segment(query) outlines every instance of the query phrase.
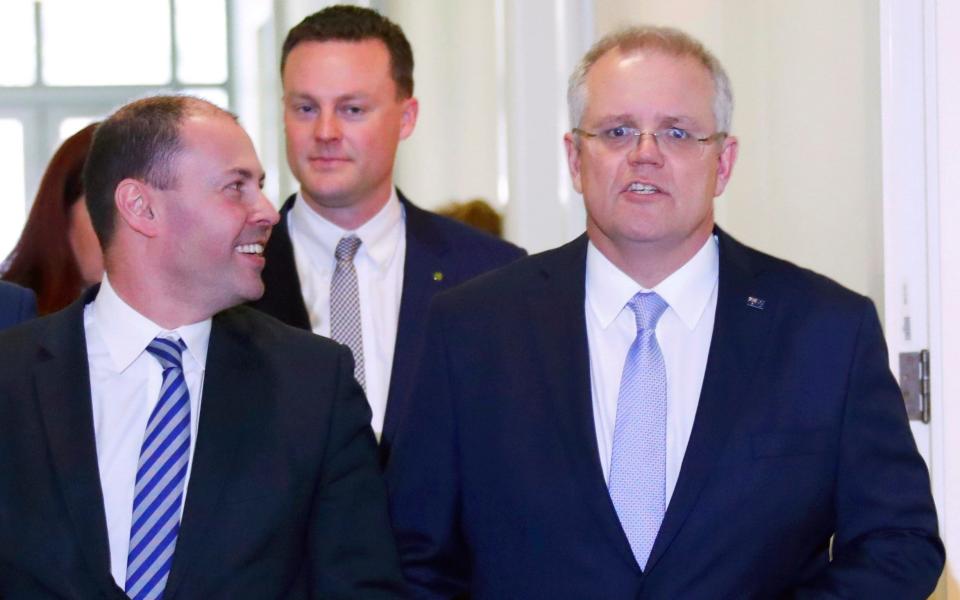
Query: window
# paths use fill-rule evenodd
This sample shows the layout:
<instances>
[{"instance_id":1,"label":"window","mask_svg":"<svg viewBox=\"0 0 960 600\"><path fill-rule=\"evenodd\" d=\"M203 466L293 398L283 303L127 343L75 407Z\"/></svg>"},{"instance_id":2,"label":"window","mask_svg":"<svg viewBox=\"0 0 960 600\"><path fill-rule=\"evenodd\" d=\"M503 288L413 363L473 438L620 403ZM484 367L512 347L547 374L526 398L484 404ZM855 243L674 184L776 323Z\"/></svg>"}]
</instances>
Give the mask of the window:
<instances>
[{"instance_id":1,"label":"window","mask_svg":"<svg viewBox=\"0 0 960 600\"><path fill-rule=\"evenodd\" d=\"M4 0L0 5L0 56L8 57L0 63L0 260L6 257L18 238L42 174L52 153L67 136L130 100L154 93L177 91L197 95L230 109L231 85L228 31L231 16L226 0L56 0Z\"/></svg>"}]
</instances>

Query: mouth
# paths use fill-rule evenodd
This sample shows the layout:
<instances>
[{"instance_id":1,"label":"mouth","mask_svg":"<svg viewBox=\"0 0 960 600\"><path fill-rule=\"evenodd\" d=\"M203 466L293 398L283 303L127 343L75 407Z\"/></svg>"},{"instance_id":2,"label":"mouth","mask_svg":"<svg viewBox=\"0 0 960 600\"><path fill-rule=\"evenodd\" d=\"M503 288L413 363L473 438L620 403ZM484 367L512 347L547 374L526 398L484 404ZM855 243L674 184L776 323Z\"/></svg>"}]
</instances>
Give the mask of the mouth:
<instances>
[{"instance_id":1,"label":"mouth","mask_svg":"<svg viewBox=\"0 0 960 600\"><path fill-rule=\"evenodd\" d=\"M264 252L265 244L263 243L251 243L247 244L242 244L235 246L234 251L239 254L259 256L262 257Z\"/></svg>"},{"instance_id":2,"label":"mouth","mask_svg":"<svg viewBox=\"0 0 960 600\"><path fill-rule=\"evenodd\" d=\"M334 156L324 156L312 156L308 157L308 161L313 164L317 164L324 165L340 163L349 161L348 157Z\"/></svg>"},{"instance_id":3,"label":"mouth","mask_svg":"<svg viewBox=\"0 0 960 600\"><path fill-rule=\"evenodd\" d=\"M664 192L660 188L652 184L644 182L639 182L635 181L626 186L623 191L641 195L650 195Z\"/></svg>"}]
</instances>

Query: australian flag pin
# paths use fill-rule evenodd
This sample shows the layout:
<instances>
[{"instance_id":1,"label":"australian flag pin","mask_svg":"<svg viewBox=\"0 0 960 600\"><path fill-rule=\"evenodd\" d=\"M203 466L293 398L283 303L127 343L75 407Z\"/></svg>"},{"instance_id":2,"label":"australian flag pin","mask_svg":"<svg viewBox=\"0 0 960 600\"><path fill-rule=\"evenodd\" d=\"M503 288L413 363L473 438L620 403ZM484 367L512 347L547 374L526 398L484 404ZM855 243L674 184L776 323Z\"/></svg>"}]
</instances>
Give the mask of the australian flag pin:
<instances>
[{"instance_id":1,"label":"australian flag pin","mask_svg":"<svg viewBox=\"0 0 960 600\"><path fill-rule=\"evenodd\" d=\"M763 310L765 306L766 300L752 296L748 296L746 302L747 306L759 310Z\"/></svg>"}]
</instances>

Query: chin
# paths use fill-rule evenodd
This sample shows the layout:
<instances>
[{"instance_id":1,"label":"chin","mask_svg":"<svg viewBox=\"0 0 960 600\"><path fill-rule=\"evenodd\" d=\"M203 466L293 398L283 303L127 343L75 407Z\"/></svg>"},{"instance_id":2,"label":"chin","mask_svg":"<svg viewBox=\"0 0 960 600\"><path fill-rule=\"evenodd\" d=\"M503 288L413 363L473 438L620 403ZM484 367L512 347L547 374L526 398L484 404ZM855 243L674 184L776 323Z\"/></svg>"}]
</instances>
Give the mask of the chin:
<instances>
[{"instance_id":1,"label":"chin","mask_svg":"<svg viewBox=\"0 0 960 600\"><path fill-rule=\"evenodd\" d=\"M249 302L258 300L265 294L265 286L262 281L258 279L257 285L252 285L248 290L244 290L242 302Z\"/></svg>"}]
</instances>

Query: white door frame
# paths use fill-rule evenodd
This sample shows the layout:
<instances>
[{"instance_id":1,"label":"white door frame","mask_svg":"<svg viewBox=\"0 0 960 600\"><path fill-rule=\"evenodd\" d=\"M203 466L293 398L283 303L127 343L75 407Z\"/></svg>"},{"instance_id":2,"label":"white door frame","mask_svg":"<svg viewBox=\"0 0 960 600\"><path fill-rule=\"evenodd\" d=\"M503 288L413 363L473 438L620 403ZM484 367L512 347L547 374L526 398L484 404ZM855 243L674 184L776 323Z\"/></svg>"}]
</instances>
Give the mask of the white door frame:
<instances>
[{"instance_id":1,"label":"white door frame","mask_svg":"<svg viewBox=\"0 0 960 600\"><path fill-rule=\"evenodd\" d=\"M941 530L947 549L946 587L949 599L960 598L960 568L951 557L960 557L960 144L960 111L960 82L956 76L960 71L960 5L954 0L936 0L933 23L928 26L935 32L937 74L935 91L937 134L937 203L936 220L931 222L930 230L934 251L931 255L930 268L932 275L931 295L936 299L931 304L931 353L934 359L931 386L942 412L940 431L934 450L941 466L937 473Z\"/></svg>"},{"instance_id":2,"label":"white door frame","mask_svg":"<svg viewBox=\"0 0 960 600\"><path fill-rule=\"evenodd\" d=\"M960 556L960 350L960 145L960 80L960 5L953 0L881 0L881 33L885 314L884 319L893 370L897 373L899 353L929 348L931 355L931 424L912 426L920 448L928 462L948 563L938 598L960 598L959 567L952 564L951 556Z\"/></svg>"}]
</instances>

